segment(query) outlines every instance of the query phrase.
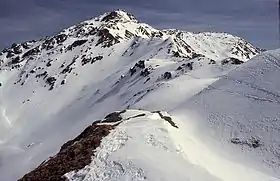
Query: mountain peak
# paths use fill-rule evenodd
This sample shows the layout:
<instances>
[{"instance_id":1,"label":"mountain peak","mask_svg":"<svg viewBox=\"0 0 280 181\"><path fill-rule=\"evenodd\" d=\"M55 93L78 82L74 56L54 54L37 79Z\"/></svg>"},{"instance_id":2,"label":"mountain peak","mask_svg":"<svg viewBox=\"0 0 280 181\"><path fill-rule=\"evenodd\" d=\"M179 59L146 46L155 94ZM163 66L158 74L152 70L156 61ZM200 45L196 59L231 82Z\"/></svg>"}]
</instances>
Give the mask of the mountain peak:
<instances>
[{"instance_id":1,"label":"mountain peak","mask_svg":"<svg viewBox=\"0 0 280 181\"><path fill-rule=\"evenodd\" d=\"M114 21L129 21L138 22L133 14L129 13L124 10L119 9L117 10L105 13L97 18L99 19L97 20L105 22Z\"/></svg>"}]
</instances>

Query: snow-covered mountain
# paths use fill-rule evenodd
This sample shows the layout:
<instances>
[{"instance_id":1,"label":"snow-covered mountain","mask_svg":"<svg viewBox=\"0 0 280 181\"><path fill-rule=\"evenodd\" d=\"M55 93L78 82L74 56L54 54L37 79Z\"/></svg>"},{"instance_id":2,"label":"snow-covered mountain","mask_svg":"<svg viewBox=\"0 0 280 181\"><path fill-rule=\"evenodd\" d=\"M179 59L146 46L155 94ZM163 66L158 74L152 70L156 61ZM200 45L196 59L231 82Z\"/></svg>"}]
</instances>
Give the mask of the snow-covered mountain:
<instances>
[{"instance_id":1,"label":"snow-covered mountain","mask_svg":"<svg viewBox=\"0 0 280 181\"><path fill-rule=\"evenodd\" d=\"M14 44L0 53L1 70L0 75L0 180L11 181L24 177L22 180L64 180L63 175L70 180L160 180L237 180L279 180L280 144L279 136L278 93L279 87L277 81L279 59L279 51L265 53L253 58L262 51L243 39L226 33L194 33L177 30L158 30L138 21L132 14L120 10L104 14L63 30L55 36L47 37L40 40ZM112 112L118 115L113 120L107 121L109 117L99 120ZM114 111L123 111L118 114Z\"/></svg>"}]
</instances>

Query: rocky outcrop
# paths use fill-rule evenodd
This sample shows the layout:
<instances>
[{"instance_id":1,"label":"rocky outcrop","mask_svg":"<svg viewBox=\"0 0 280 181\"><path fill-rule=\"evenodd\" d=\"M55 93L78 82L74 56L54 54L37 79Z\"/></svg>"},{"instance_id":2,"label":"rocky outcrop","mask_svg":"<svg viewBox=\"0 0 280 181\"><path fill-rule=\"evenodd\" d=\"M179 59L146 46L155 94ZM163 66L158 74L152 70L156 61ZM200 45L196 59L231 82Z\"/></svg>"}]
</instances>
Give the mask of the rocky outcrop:
<instances>
[{"instance_id":1,"label":"rocky outcrop","mask_svg":"<svg viewBox=\"0 0 280 181\"><path fill-rule=\"evenodd\" d=\"M67 179L62 176L69 172L81 169L90 164L92 156L94 156L94 151L100 144L103 137L107 136L110 132L110 130L114 129L116 125L112 124L113 125L108 125L96 124L102 121L96 121L91 125L86 128L83 132L74 139L67 142L62 146L59 152L56 156L50 158L39 165L36 169L25 175L18 181L63 181ZM125 111L121 111L123 112L118 112L112 113L106 116L102 122L103 123L110 123L117 122L123 119L119 115Z\"/></svg>"}]
</instances>

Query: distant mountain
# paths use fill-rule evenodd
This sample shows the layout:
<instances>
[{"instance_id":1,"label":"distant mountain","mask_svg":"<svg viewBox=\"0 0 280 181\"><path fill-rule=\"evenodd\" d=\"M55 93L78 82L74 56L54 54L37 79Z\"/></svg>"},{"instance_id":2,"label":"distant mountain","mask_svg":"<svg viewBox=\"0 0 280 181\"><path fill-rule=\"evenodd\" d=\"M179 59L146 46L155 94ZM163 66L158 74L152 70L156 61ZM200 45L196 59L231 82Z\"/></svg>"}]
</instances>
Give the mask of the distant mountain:
<instances>
[{"instance_id":1,"label":"distant mountain","mask_svg":"<svg viewBox=\"0 0 280 181\"><path fill-rule=\"evenodd\" d=\"M278 106L278 86L276 76L279 66L279 51L265 53L253 58L264 51L241 38L225 33L215 33L211 32L195 33L178 30L157 30L146 24L140 22L131 14L121 10L117 10L83 22L63 30L57 35L13 45L0 52L0 180L10 181L18 179L25 180L68 180L194 180L277 180L279 176L279 158L277 145L280 145L277 114Z\"/></svg>"}]
</instances>

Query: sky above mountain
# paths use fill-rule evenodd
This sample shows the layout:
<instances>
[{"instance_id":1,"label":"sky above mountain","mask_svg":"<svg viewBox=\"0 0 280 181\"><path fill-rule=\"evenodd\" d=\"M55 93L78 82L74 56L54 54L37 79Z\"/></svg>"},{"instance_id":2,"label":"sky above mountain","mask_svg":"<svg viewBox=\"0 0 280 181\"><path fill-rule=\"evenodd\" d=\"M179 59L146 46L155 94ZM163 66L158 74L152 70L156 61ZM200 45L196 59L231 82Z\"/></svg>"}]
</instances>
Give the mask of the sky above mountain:
<instances>
[{"instance_id":1,"label":"sky above mountain","mask_svg":"<svg viewBox=\"0 0 280 181\"><path fill-rule=\"evenodd\" d=\"M160 1L150 0L135 1L127 0L116 1L112 0L82 0L78 1L74 0L26 0L22 1L14 0L0 0L1 5L0 8L0 50L10 45L14 42L19 42L34 39L38 39L45 36L52 35L69 26L92 17L97 16L105 12L117 9L123 9L134 14L137 19L159 29L168 28L175 28L190 31L208 31L227 32L244 38L259 47L269 49L274 49L279 46L278 23L278 0L213 0L209 1L203 0L164 0Z\"/></svg>"}]
</instances>

